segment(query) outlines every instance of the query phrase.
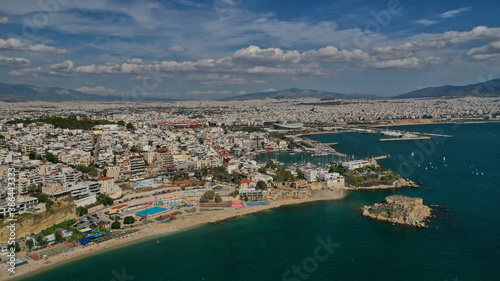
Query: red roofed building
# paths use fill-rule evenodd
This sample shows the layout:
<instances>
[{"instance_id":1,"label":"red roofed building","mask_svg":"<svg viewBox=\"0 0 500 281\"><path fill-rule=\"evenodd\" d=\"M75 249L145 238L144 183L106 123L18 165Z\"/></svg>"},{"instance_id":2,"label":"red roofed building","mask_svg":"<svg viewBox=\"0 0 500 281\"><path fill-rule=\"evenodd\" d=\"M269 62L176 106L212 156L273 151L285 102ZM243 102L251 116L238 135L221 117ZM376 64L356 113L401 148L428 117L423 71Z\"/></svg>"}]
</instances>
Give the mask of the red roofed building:
<instances>
[{"instance_id":1,"label":"red roofed building","mask_svg":"<svg viewBox=\"0 0 500 281\"><path fill-rule=\"evenodd\" d=\"M255 188L255 183L253 181L246 179L242 179L240 182L240 189L246 189Z\"/></svg>"},{"instance_id":2,"label":"red roofed building","mask_svg":"<svg viewBox=\"0 0 500 281\"><path fill-rule=\"evenodd\" d=\"M225 162L227 163L223 163L224 168L225 167L229 174L231 174L238 169L238 167L235 163L229 162Z\"/></svg>"}]
</instances>

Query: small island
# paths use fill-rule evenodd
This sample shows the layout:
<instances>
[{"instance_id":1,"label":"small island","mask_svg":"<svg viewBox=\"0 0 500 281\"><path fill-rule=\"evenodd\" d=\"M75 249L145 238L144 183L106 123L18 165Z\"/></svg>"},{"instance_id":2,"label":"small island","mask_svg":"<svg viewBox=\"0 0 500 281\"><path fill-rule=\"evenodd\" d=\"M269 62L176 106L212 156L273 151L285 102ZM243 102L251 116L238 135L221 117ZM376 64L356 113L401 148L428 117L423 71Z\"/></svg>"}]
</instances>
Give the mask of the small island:
<instances>
[{"instance_id":1,"label":"small island","mask_svg":"<svg viewBox=\"0 0 500 281\"><path fill-rule=\"evenodd\" d=\"M423 198L415 198L396 195L385 197L385 201L369 206L364 206L362 209L362 215L376 220L384 221L406 226L422 228L426 227L426 223L431 215L432 209L423 204Z\"/></svg>"}]
</instances>

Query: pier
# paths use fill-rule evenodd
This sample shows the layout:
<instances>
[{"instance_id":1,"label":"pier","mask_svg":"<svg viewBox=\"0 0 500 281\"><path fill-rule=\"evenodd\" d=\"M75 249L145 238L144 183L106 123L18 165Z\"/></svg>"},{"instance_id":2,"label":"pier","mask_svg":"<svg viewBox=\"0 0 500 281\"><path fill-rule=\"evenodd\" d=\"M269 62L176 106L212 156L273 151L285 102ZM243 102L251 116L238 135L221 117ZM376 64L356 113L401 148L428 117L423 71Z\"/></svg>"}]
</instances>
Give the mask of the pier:
<instances>
[{"instance_id":1,"label":"pier","mask_svg":"<svg viewBox=\"0 0 500 281\"><path fill-rule=\"evenodd\" d=\"M423 137L406 138L393 138L379 139L379 141L396 141L413 140L418 140L429 139L432 137L428 136L421 136Z\"/></svg>"},{"instance_id":2,"label":"pier","mask_svg":"<svg viewBox=\"0 0 500 281\"><path fill-rule=\"evenodd\" d=\"M450 138L454 136L450 135L444 135L438 134L424 133L420 133L423 135L433 136L444 137L448 137Z\"/></svg>"}]
</instances>

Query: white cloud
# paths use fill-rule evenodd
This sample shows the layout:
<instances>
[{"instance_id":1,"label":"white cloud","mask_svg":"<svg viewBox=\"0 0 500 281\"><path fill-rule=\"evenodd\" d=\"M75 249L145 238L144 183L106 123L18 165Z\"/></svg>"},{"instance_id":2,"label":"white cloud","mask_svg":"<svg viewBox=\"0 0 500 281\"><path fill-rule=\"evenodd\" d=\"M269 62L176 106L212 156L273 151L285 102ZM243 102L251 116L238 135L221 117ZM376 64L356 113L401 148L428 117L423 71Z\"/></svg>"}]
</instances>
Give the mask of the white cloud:
<instances>
[{"instance_id":1,"label":"white cloud","mask_svg":"<svg viewBox=\"0 0 500 281\"><path fill-rule=\"evenodd\" d=\"M45 45L39 44L33 45L21 42L19 39L15 38L10 38L8 39L0 39L0 49L6 50L23 51L40 52L44 53L57 54L64 54L68 52L67 50Z\"/></svg>"},{"instance_id":2,"label":"white cloud","mask_svg":"<svg viewBox=\"0 0 500 281\"><path fill-rule=\"evenodd\" d=\"M170 47L168 50L172 52L182 52L186 51L186 47L185 49L184 47L177 45Z\"/></svg>"},{"instance_id":3,"label":"white cloud","mask_svg":"<svg viewBox=\"0 0 500 281\"><path fill-rule=\"evenodd\" d=\"M465 54L465 57L473 61L500 61L500 41L496 41L485 46L471 49Z\"/></svg>"},{"instance_id":4,"label":"white cloud","mask_svg":"<svg viewBox=\"0 0 500 281\"><path fill-rule=\"evenodd\" d=\"M31 63L28 59L24 58L19 58L5 57L1 55L0 56L0 66L19 67L25 67L31 64Z\"/></svg>"},{"instance_id":5,"label":"white cloud","mask_svg":"<svg viewBox=\"0 0 500 281\"><path fill-rule=\"evenodd\" d=\"M432 20L425 19L421 19L414 22L420 24L427 26L435 24L439 22L440 21Z\"/></svg>"},{"instance_id":6,"label":"white cloud","mask_svg":"<svg viewBox=\"0 0 500 281\"><path fill-rule=\"evenodd\" d=\"M446 63L442 58L434 57L427 57L422 59L414 57L409 58L388 60L382 61L374 61L369 63L368 67L375 69L422 69L430 67L442 66Z\"/></svg>"},{"instance_id":7,"label":"white cloud","mask_svg":"<svg viewBox=\"0 0 500 281\"><path fill-rule=\"evenodd\" d=\"M439 34L426 36L421 41L410 41L397 45L390 45L382 47L374 47L374 53L378 54L389 53L396 51L408 51L429 50L433 50L449 48L454 46L471 42L488 42L500 40L500 28L489 28L485 26L478 26L469 31L460 32L458 31L450 31Z\"/></svg>"},{"instance_id":8,"label":"white cloud","mask_svg":"<svg viewBox=\"0 0 500 281\"><path fill-rule=\"evenodd\" d=\"M0 24L5 24L10 22L8 18L9 17L0 17Z\"/></svg>"},{"instance_id":9,"label":"white cloud","mask_svg":"<svg viewBox=\"0 0 500 281\"><path fill-rule=\"evenodd\" d=\"M453 10L448 11L441 14L440 15L441 18L448 18L455 17L462 14L463 13L471 9L471 7L463 7L465 8L461 8Z\"/></svg>"},{"instance_id":10,"label":"white cloud","mask_svg":"<svg viewBox=\"0 0 500 281\"><path fill-rule=\"evenodd\" d=\"M109 89L104 86L100 86L90 87L85 86L77 89L75 90L89 94L106 95L112 95L117 93L117 91L113 89Z\"/></svg>"},{"instance_id":11,"label":"white cloud","mask_svg":"<svg viewBox=\"0 0 500 281\"><path fill-rule=\"evenodd\" d=\"M128 60L127 59L127 63L132 64L139 64L137 65L143 64L143 60L140 58L133 58Z\"/></svg>"}]
</instances>

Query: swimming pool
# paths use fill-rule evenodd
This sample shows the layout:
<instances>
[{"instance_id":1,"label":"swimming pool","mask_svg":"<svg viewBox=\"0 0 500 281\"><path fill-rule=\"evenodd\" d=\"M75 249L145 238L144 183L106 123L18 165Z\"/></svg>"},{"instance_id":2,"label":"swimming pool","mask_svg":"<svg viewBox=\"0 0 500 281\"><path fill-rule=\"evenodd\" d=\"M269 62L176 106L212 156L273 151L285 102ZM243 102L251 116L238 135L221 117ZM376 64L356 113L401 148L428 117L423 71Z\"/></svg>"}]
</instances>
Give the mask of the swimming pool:
<instances>
[{"instance_id":1,"label":"swimming pool","mask_svg":"<svg viewBox=\"0 0 500 281\"><path fill-rule=\"evenodd\" d=\"M156 206L150 208L136 212L135 214L142 217L145 217L157 214L158 213L168 210L168 209Z\"/></svg>"}]
</instances>

